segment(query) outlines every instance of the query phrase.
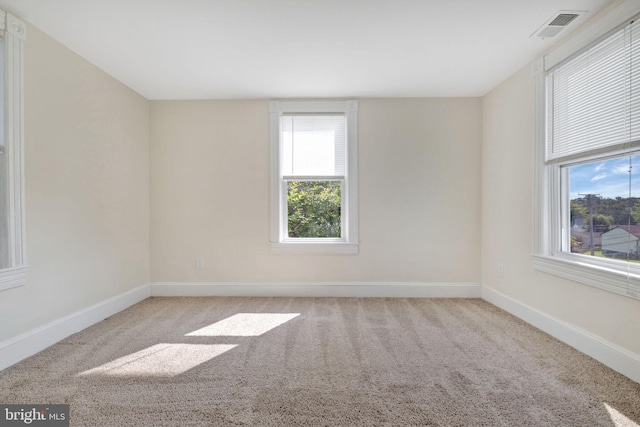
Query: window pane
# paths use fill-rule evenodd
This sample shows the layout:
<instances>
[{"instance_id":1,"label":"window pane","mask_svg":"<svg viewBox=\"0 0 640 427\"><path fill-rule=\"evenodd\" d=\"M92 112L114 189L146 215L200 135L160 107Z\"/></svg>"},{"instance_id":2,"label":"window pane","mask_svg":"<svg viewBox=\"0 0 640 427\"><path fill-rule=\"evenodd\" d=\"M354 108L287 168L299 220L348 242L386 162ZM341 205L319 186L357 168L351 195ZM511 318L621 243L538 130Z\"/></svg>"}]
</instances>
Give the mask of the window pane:
<instances>
[{"instance_id":1,"label":"window pane","mask_svg":"<svg viewBox=\"0 0 640 427\"><path fill-rule=\"evenodd\" d=\"M288 237L293 238L341 238L341 181L287 181L288 223Z\"/></svg>"},{"instance_id":2,"label":"window pane","mask_svg":"<svg viewBox=\"0 0 640 427\"><path fill-rule=\"evenodd\" d=\"M634 172L634 166L639 165L640 155L628 156L592 162L580 165L568 167L570 210L570 241L571 252L608 258L635 261L640 260L640 192L640 174Z\"/></svg>"},{"instance_id":3,"label":"window pane","mask_svg":"<svg viewBox=\"0 0 640 427\"><path fill-rule=\"evenodd\" d=\"M282 125L283 175L331 176L344 175L345 163L346 119L344 115L302 115L300 116L282 116Z\"/></svg>"}]
</instances>

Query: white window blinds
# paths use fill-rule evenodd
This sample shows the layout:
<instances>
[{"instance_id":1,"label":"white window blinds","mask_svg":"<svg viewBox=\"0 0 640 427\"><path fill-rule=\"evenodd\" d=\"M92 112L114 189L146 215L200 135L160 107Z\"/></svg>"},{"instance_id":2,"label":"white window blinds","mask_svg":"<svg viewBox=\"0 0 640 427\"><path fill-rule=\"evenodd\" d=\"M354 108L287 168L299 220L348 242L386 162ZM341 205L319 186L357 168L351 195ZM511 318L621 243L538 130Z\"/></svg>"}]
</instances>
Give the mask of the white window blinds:
<instances>
[{"instance_id":1,"label":"white window blinds","mask_svg":"<svg viewBox=\"0 0 640 427\"><path fill-rule=\"evenodd\" d=\"M344 115L283 115L281 119L282 143L282 176L287 177L300 177L309 176L343 178L345 171L346 119Z\"/></svg>"},{"instance_id":2,"label":"white window blinds","mask_svg":"<svg viewBox=\"0 0 640 427\"><path fill-rule=\"evenodd\" d=\"M564 159L601 151L624 147L640 141L640 27L631 20L631 23L613 32L592 47L551 69L547 76L548 130L546 153L547 160Z\"/></svg>"}]
</instances>

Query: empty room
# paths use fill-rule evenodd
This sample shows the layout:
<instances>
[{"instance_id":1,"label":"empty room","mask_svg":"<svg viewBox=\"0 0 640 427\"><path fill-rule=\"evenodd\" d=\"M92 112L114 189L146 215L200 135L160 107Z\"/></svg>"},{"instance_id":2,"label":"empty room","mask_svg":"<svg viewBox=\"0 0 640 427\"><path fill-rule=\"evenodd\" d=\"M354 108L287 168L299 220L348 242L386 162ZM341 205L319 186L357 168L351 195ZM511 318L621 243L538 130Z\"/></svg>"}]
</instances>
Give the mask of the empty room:
<instances>
[{"instance_id":1,"label":"empty room","mask_svg":"<svg viewBox=\"0 0 640 427\"><path fill-rule=\"evenodd\" d=\"M119 426L640 426L640 20L640 0L0 0L0 425Z\"/></svg>"}]
</instances>

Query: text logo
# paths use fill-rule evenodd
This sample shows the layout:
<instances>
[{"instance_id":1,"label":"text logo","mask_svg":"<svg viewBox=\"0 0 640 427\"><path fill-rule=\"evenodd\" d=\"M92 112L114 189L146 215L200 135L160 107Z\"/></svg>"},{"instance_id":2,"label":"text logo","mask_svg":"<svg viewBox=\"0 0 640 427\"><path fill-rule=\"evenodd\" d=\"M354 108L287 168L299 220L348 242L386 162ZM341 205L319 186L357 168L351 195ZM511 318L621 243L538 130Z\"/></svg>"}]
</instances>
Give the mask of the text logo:
<instances>
[{"instance_id":1,"label":"text logo","mask_svg":"<svg viewBox=\"0 0 640 427\"><path fill-rule=\"evenodd\" d=\"M69 427L69 414L70 412L69 405L63 404L50 405L40 404L28 404L22 405L13 404L9 405L0 405L0 427L19 426L56 427Z\"/></svg>"}]
</instances>

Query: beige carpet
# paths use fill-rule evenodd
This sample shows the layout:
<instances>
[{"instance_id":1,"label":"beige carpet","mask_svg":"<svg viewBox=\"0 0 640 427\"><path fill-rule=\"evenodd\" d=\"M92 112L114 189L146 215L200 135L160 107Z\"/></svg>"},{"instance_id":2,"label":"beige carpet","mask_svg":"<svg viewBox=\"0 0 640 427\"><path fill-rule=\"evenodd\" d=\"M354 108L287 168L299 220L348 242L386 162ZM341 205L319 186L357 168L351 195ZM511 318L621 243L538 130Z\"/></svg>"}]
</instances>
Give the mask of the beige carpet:
<instances>
[{"instance_id":1,"label":"beige carpet","mask_svg":"<svg viewBox=\"0 0 640 427\"><path fill-rule=\"evenodd\" d=\"M0 373L0 403L70 403L72 426L223 426L228 425L303 426L621 426L640 424L640 385L479 299L233 298L150 298Z\"/></svg>"}]
</instances>

